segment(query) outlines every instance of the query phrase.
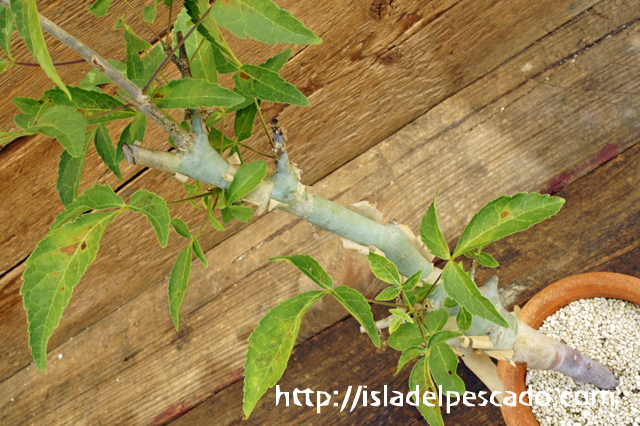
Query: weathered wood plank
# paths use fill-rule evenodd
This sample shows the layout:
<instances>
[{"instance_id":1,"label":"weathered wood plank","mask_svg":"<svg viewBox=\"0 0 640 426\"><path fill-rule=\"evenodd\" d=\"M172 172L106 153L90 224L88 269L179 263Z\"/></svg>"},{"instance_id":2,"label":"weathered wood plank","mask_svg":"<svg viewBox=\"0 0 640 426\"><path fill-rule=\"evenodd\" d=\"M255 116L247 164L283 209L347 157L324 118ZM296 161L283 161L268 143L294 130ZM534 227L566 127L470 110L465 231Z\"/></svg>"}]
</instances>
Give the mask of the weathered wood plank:
<instances>
[{"instance_id":1,"label":"weathered wood plank","mask_svg":"<svg viewBox=\"0 0 640 426\"><path fill-rule=\"evenodd\" d=\"M480 267L477 272L478 282L488 279L490 274L496 273L502 282L501 294L511 306L515 302L521 305L546 286L564 277L587 272L604 271L640 276L640 145L636 146L556 194L568 200L559 215L541 224L492 245L488 250L503 265L496 271ZM357 323L352 319L333 327L299 346L293 353L289 368L279 383L281 389L291 392L294 388L330 391L337 388L342 392L333 399L342 401L348 386L366 385L368 390L380 390L384 386L406 393L409 369L393 377L398 354L384 344L380 350L373 349L366 339L358 338ZM219 425L252 424L271 424L279 420L285 424L334 424L338 418L353 424L412 424L417 412L410 408L386 410L381 407L359 407L349 414L339 413L339 408L327 406L319 416L313 408L275 406L275 389L267 392L248 421L242 421L242 380L210 398L171 425L208 425L214 420ZM482 408L459 407L444 419L447 425L487 425L503 424L498 409L490 406ZM469 391L479 391L477 380L466 368L460 367Z\"/></svg>"},{"instance_id":2,"label":"weathered wood plank","mask_svg":"<svg viewBox=\"0 0 640 426\"><path fill-rule=\"evenodd\" d=\"M622 150L637 141L639 119L622 115L636 95L624 89L634 86L636 67L609 67L611 62L632 64L638 57L633 47L636 25L600 42L572 62L557 66L543 64L532 80L519 76L509 90L499 84L535 58L554 59L545 46L564 43L573 50L573 42L592 30L603 30L590 14L584 16L442 104L400 132L316 184L317 193L345 204L367 198L378 203L381 210L415 227L435 190L431 182L438 182L442 195L442 220L448 239L459 233L467 217L483 203L504 192L539 189L547 185L550 176L577 169L574 179L595 168L603 158L598 154L610 143ZM195 265L193 278L182 312L183 331L175 336L166 308L166 289L164 280L119 309L53 351L47 372L40 374L32 366L1 382L0 388L13 390L0 392L3 421L10 425L26 412L40 413L39 421L56 423L99 422L147 424L169 407L192 407L214 391L238 380L248 334L267 309L281 300L311 287L304 277L284 265L265 266L266 257L303 251L318 257L338 282L353 285L373 295L372 279L362 264L346 259L337 239L277 212L260 219L260 224L241 231L209 252L210 270ZM102 286L81 286L74 299L102 300L92 295L117 299L127 284L96 270L102 277ZM301 332L305 339L331 324L343 314L334 305L312 310ZM3 286L14 303L3 306L8 325L0 334L18 336L17 291L19 283L12 281ZM6 358L21 365L28 357L25 347L8 339ZM594 105L585 93L594 89L617 87L610 95L618 103L600 102ZM580 119L588 106L591 120L601 121L603 132L591 135ZM119 237L122 244L103 258L110 259L141 238L152 238L148 235ZM139 272L140 280L151 280L153 272L146 264ZM583 87L586 78L598 75L601 79L596 86ZM70 336L63 323L57 342L66 341ZM74 319L79 305L71 303L68 314ZM116 262L104 269L120 274ZM564 92L549 87L546 83L565 86ZM443 167L434 169L432 160L437 157ZM157 263L169 262L166 254L160 254ZM406 190L403 194L392 193L397 186ZM556 144L559 139L581 143ZM135 260L143 258L143 254L133 254ZM541 114L540 121L529 118Z\"/></svg>"},{"instance_id":3,"label":"weathered wood plank","mask_svg":"<svg viewBox=\"0 0 640 426\"><path fill-rule=\"evenodd\" d=\"M428 2L413 0L396 1L379 17L371 15L371 3L367 0L346 3L334 0L312 3L288 0L281 3L323 36L324 44L300 50L283 74L310 97L313 108L285 108L281 105L266 106L265 113L268 117L277 116L293 130L292 155L305 171L305 182L313 183L399 129L431 108L495 68L545 35L597 2L593 0L528 2L524 0L517 2L475 2L447 0ZM55 189L55 174L60 148L48 139L32 138L25 147L0 154L4 167L0 172L15 179L10 188L0 187L0 192L7 195L7 202L0 207L0 216L20 218L0 225L0 235L6 236L0 247L7 255L0 259L0 271L8 270L26 257L59 211ZM96 155L91 157L85 182L107 179L111 183L115 182L104 167L99 167ZM254 61L276 51L276 47L260 47L255 43L245 43L248 50L243 58ZM127 178L134 175L127 166ZM24 214L34 210L39 214ZM29 188L26 192L15 188Z\"/></svg>"}]
</instances>

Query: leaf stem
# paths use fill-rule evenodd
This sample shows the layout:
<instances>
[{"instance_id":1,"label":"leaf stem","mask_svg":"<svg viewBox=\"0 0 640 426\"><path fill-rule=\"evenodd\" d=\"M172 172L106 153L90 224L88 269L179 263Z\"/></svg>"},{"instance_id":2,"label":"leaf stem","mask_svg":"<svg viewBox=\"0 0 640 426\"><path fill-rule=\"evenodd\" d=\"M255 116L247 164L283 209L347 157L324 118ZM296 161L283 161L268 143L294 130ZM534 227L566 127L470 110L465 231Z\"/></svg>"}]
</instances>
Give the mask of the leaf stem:
<instances>
[{"instance_id":1,"label":"leaf stem","mask_svg":"<svg viewBox=\"0 0 640 426\"><path fill-rule=\"evenodd\" d=\"M83 59L78 59L76 60L60 62L54 62L53 65L56 66L62 66L81 63L87 62ZM40 67L40 64L36 63L21 62L15 61L12 63L16 65L27 66L36 67Z\"/></svg>"},{"instance_id":2,"label":"leaf stem","mask_svg":"<svg viewBox=\"0 0 640 426\"><path fill-rule=\"evenodd\" d=\"M164 45L165 47L169 46L169 41L170 33L172 25L172 20L173 2L171 2L169 8L169 12L167 28L165 37L165 41Z\"/></svg>"},{"instance_id":3,"label":"leaf stem","mask_svg":"<svg viewBox=\"0 0 640 426\"><path fill-rule=\"evenodd\" d=\"M86 117L89 119L97 118L98 117L122 110L131 106L133 106L129 103L125 103L125 104L119 107L97 114L90 116Z\"/></svg>"},{"instance_id":4,"label":"leaf stem","mask_svg":"<svg viewBox=\"0 0 640 426\"><path fill-rule=\"evenodd\" d=\"M143 24L147 29L149 31L158 39L164 47L165 43L160 35L149 25L135 9L129 2L128 0L123 0L127 6L131 9L136 16Z\"/></svg>"},{"instance_id":5,"label":"leaf stem","mask_svg":"<svg viewBox=\"0 0 640 426\"><path fill-rule=\"evenodd\" d=\"M237 144L251 151L260 155L271 158L276 158L273 155L264 153L253 148L240 142Z\"/></svg>"},{"instance_id":6,"label":"leaf stem","mask_svg":"<svg viewBox=\"0 0 640 426\"><path fill-rule=\"evenodd\" d=\"M213 6L210 6L206 11L189 31L183 39L179 41L176 45L170 52L165 59L154 73L142 91L144 94L149 87L155 79L159 73L169 61L170 59L180 47L193 33L204 19L210 12Z\"/></svg>"},{"instance_id":7,"label":"leaf stem","mask_svg":"<svg viewBox=\"0 0 640 426\"><path fill-rule=\"evenodd\" d=\"M386 306L404 308L409 308L409 306L407 305L398 304L386 302L370 299L365 298L365 300L369 303L377 304Z\"/></svg>"},{"instance_id":8,"label":"leaf stem","mask_svg":"<svg viewBox=\"0 0 640 426\"><path fill-rule=\"evenodd\" d=\"M268 138L271 145L273 146L274 142L270 133L267 125L262 114L261 110L256 98L254 98L254 103L257 109L257 112L259 116L266 134Z\"/></svg>"},{"instance_id":9,"label":"leaf stem","mask_svg":"<svg viewBox=\"0 0 640 426\"><path fill-rule=\"evenodd\" d=\"M197 199L206 197L212 195L212 191L208 191L204 193L183 199L178 200L169 202L167 202L167 205L173 205L177 204L191 201Z\"/></svg>"},{"instance_id":10,"label":"leaf stem","mask_svg":"<svg viewBox=\"0 0 640 426\"><path fill-rule=\"evenodd\" d=\"M222 113L221 114L221 128L220 147L220 156L224 155L223 154L224 133L225 127L225 119L226 113L225 111L221 109Z\"/></svg>"},{"instance_id":11,"label":"leaf stem","mask_svg":"<svg viewBox=\"0 0 640 426\"><path fill-rule=\"evenodd\" d=\"M188 59L190 64L193 60L196 55L203 44L205 40L204 36L201 41L198 45L196 49L192 55L191 58Z\"/></svg>"}]
</instances>

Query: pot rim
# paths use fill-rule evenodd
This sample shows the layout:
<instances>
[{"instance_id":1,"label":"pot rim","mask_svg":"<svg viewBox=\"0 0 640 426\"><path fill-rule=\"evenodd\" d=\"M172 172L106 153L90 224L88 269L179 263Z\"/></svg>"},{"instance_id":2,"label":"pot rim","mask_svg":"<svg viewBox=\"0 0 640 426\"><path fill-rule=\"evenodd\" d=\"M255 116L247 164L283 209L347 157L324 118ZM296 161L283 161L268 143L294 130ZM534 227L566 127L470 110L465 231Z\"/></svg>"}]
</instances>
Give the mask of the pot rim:
<instances>
[{"instance_id":1,"label":"pot rim","mask_svg":"<svg viewBox=\"0 0 640 426\"><path fill-rule=\"evenodd\" d=\"M623 274L604 272L594 272L581 274L565 278L548 286L534 296L521 310L519 317L521 321L535 329L539 328L546 318L573 301L598 297L618 299L628 301L640 305L640 279ZM525 383L526 371L526 366L518 364L515 368L509 362L498 361L498 374L504 386L504 390L514 392L520 401L520 394L527 391ZM501 409L505 421L508 426L540 426L529 406L517 403L515 407L503 405Z\"/></svg>"}]
</instances>

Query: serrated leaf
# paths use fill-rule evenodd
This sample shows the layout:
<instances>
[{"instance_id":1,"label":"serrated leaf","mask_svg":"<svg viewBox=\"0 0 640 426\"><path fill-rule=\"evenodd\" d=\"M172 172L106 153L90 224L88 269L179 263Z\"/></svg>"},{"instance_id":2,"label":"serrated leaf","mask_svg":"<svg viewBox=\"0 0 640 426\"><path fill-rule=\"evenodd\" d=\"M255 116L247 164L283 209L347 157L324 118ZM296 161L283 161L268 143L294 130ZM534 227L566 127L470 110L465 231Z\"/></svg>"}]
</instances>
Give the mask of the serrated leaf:
<instances>
[{"instance_id":1,"label":"serrated leaf","mask_svg":"<svg viewBox=\"0 0 640 426\"><path fill-rule=\"evenodd\" d=\"M154 91L152 97L158 107L163 109L176 108L215 107L229 107L244 101L244 98L230 90L222 87L217 84L198 79L181 79L172 81L165 85L160 87Z\"/></svg>"},{"instance_id":2,"label":"serrated leaf","mask_svg":"<svg viewBox=\"0 0 640 426\"><path fill-rule=\"evenodd\" d=\"M165 247L167 245L170 229L170 217L167 205L163 198L147 190L138 190L132 197L129 203L130 210L144 214L152 225L156 233L158 241L161 247Z\"/></svg>"},{"instance_id":3,"label":"serrated leaf","mask_svg":"<svg viewBox=\"0 0 640 426\"><path fill-rule=\"evenodd\" d=\"M270 258L269 261L274 261L288 263L298 268L303 273L319 286L324 289L329 290L333 287L333 281L323 268L312 256L306 255L292 255L285 257L278 257Z\"/></svg>"},{"instance_id":4,"label":"serrated leaf","mask_svg":"<svg viewBox=\"0 0 640 426\"><path fill-rule=\"evenodd\" d=\"M446 241L439 227L436 207L437 193L433 201L422 219L419 231L421 240L433 255L445 260L450 259L450 252Z\"/></svg>"},{"instance_id":5,"label":"serrated leaf","mask_svg":"<svg viewBox=\"0 0 640 426\"><path fill-rule=\"evenodd\" d=\"M376 299L374 300L385 301L396 299L402 290L402 288L398 286L392 286L386 288L374 298Z\"/></svg>"},{"instance_id":6,"label":"serrated leaf","mask_svg":"<svg viewBox=\"0 0 640 426\"><path fill-rule=\"evenodd\" d=\"M48 52L40 24L36 1L34 0L28 0L28 7L29 29L33 48L32 52L35 58L48 77L55 83L71 98L71 95L58 75Z\"/></svg>"},{"instance_id":7,"label":"serrated leaf","mask_svg":"<svg viewBox=\"0 0 640 426\"><path fill-rule=\"evenodd\" d=\"M319 38L301 22L292 16L290 12L280 8L270 0L229 0L225 2L216 2L212 4L211 15L216 22L238 37L243 39L249 37L264 43L273 44L277 42L285 44L297 44L308 45L321 43L321 39Z\"/></svg>"},{"instance_id":8,"label":"serrated leaf","mask_svg":"<svg viewBox=\"0 0 640 426\"><path fill-rule=\"evenodd\" d=\"M534 193L519 193L513 196L502 196L490 202L474 215L460 237L454 253L454 257L490 243L514 233L525 230L537 223L556 214L565 202L562 198Z\"/></svg>"},{"instance_id":9,"label":"serrated leaf","mask_svg":"<svg viewBox=\"0 0 640 426\"><path fill-rule=\"evenodd\" d=\"M458 303L453 299L449 297L446 297L443 302L443 306L446 308L454 308L458 306Z\"/></svg>"},{"instance_id":10,"label":"serrated leaf","mask_svg":"<svg viewBox=\"0 0 640 426\"><path fill-rule=\"evenodd\" d=\"M119 180L122 181L122 175L117 161L116 150L111 139L108 131L103 122L96 129L94 140L96 150L103 161Z\"/></svg>"},{"instance_id":11,"label":"serrated leaf","mask_svg":"<svg viewBox=\"0 0 640 426\"><path fill-rule=\"evenodd\" d=\"M125 16L124 14L116 19L116 22L114 26L114 30L119 30L124 29L126 25L124 20Z\"/></svg>"},{"instance_id":12,"label":"serrated leaf","mask_svg":"<svg viewBox=\"0 0 640 426\"><path fill-rule=\"evenodd\" d=\"M116 149L117 161L119 163L124 160L124 155L121 147L125 144L133 144L137 141L142 142L146 131L147 117L138 111L131 123L128 124L122 132Z\"/></svg>"},{"instance_id":13,"label":"serrated leaf","mask_svg":"<svg viewBox=\"0 0 640 426\"><path fill-rule=\"evenodd\" d=\"M463 336L463 332L448 330L442 330L435 333L430 337L428 344L428 348L431 348L439 344L458 337Z\"/></svg>"},{"instance_id":14,"label":"serrated leaf","mask_svg":"<svg viewBox=\"0 0 640 426\"><path fill-rule=\"evenodd\" d=\"M125 24L124 38L127 48L132 50L136 52L147 51L145 50L151 49L152 45L148 42L137 36L131 27Z\"/></svg>"},{"instance_id":15,"label":"serrated leaf","mask_svg":"<svg viewBox=\"0 0 640 426\"><path fill-rule=\"evenodd\" d=\"M445 326L447 322L449 317L448 313L445 309L441 308L434 311L430 311L425 314L424 318L424 322L429 334L435 333L441 330Z\"/></svg>"},{"instance_id":16,"label":"serrated leaf","mask_svg":"<svg viewBox=\"0 0 640 426\"><path fill-rule=\"evenodd\" d=\"M408 313L398 308L388 309L390 313L399 317L405 321L411 323L415 322L413 320Z\"/></svg>"},{"instance_id":17,"label":"serrated leaf","mask_svg":"<svg viewBox=\"0 0 640 426\"><path fill-rule=\"evenodd\" d=\"M403 368L407 363L421 355L425 353L425 349L421 347L412 347L403 351L398 362L398 366L396 371L393 375L397 375Z\"/></svg>"},{"instance_id":18,"label":"serrated leaf","mask_svg":"<svg viewBox=\"0 0 640 426\"><path fill-rule=\"evenodd\" d=\"M402 323L402 318L397 316L393 316L390 321L389 324L389 333L390 335L396 331L400 326Z\"/></svg>"},{"instance_id":19,"label":"serrated leaf","mask_svg":"<svg viewBox=\"0 0 640 426\"><path fill-rule=\"evenodd\" d=\"M247 222L251 219L252 215L252 210L250 207L237 205L232 205L221 209L222 218L224 223L228 223L235 218L242 222Z\"/></svg>"},{"instance_id":20,"label":"serrated leaf","mask_svg":"<svg viewBox=\"0 0 640 426\"><path fill-rule=\"evenodd\" d=\"M331 293L345 308L362 326L370 337L376 347L380 347L380 338L377 331L369 303L366 300L357 290L344 286L339 286L332 291Z\"/></svg>"},{"instance_id":21,"label":"serrated leaf","mask_svg":"<svg viewBox=\"0 0 640 426\"><path fill-rule=\"evenodd\" d=\"M292 49L287 49L283 51L268 59L259 66L269 69L275 72L278 72L284 66L291 56L292 52Z\"/></svg>"},{"instance_id":22,"label":"serrated leaf","mask_svg":"<svg viewBox=\"0 0 640 426\"><path fill-rule=\"evenodd\" d=\"M399 351L403 351L411 347L416 347L423 344L424 340L416 323L404 323L392 334L390 334L387 342L390 347Z\"/></svg>"},{"instance_id":23,"label":"serrated leaf","mask_svg":"<svg viewBox=\"0 0 640 426\"><path fill-rule=\"evenodd\" d=\"M400 277L396 266L387 258L371 252L367 257L370 267L375 276L379 279L390 284L396 285L400 285Z\"/></svg>"},{"instance_id":24,"label":"serrated leaf","mask_svg":"<svg viewBox=\"0 0 640 426\"><path fill-rule=\"evenodd\" d=\"M87 152L92 138L93 132L87 132L86 137L85 147L82 155L78 157L73 157L65 150L61 153L58 169L58 175L56 189L58 191L60 200L65 207L69 205L74 199L78 197L80 183Z\"/></svg>"},{"instance_id":25,"label":"serrated leaf","mask_svg":"<svg viewBox=\"0 0 640 426\"><path fill-rule=\"evenodd\" d=\"M402 288L406 291L410 291L413 290L416 285L420 282L420 279L422 275L422 270L419 270L405 281L406 282L402 284Z\"/></svg>"},{"instance_id":26,"label":"serrated leaf","mask_svg":"<svg viewBox=\"0 0 640 426\"><path fill-rule=\"evenodd\" d=\"M200 32L196 32L185 40L184 44L190 61L190 68L193 78L205 80L214 83L218 83L215 58L212 45L208 42L202 42L204 37ZM174 45L177 45L177 34L180 30L185 37L193 24L185 8L179 15L174 25L173 36Z\"/></svg>"},{"instance_id":27,"label":"serrated leaf","mask_svg":"<svg viewBox=\"0 0 640 426\"><path fill-rule=\"evenodd\" d=\"M38 100L26 97L16 97L12 99L14 104L25 114L35 116L39 111L42 104Z\"/></svg>"},{"instance_id":28,"label":"serrated leaf","mask_svg":"<svg viewBox=\"0 0 640 426\"><path fill-rule=\"evenodd\" d=\"M192 245L188 244L179 254L173 266L169 280L168 288L168 292L170 311L175 328L178 330L179 326L179 311L182 304L188 283L191 271L191 263Z\"/></svg>"},{"instance_id":29,"label":"serrated leaf","mask_svg":"<svg viewBox=\"0 0 640 426\"><path fill-rule=\"evenodd\" d=\"M472 314L491 321L503 327L509 327L509 325L499 313L490 301L482 295L475 284L459 265L454 262L448 262L442 273L442 279L445 290L450 297Z\"/></svg>"},{"instance_id":30,"label":"serrated leaf","mask_svg":"<svg viewBox=\"0 0 640 426\"><path fill-rule=\"evenodd\" d=\"M222 50L227 50L223 46L222 36L216 22L213 18L210 12L201 22L197 30L211 42ZM208 0L184 0L184 6L193 24L199 21L201 17L210 7Z\"/></svg>"},{"instance_id":31,"label":"serrated leaf","mask_svg":"<svg viewBox=\"0 0 640 426\"><path fill-rule=\"evenodd\" d=\"M180 236L187 238L192 238L192 235L188 227L184 221L178 218L175 218L171 219L171 225L174 229Z\"/></svg>"},{"instance_id":32,"label":"serrated leaf","mask_svg":"<svg viewBox=\"0 0 640 426\"><path fill-rule=\"evenodd\" d=\"M144 7L142 16L144 21L151 23L153 23L155 19L156 15L156 4L155 2L150 5L151 6L146 6Z\"/></svg>"},{"instance_id":33,"label":"serrated leaf","mask_svg":"<svg viewBox=\"0 0 640 426\"><path fill-rule=\"evenodd\" d=\"M309 106L310 104L306 97L292 84L288 82L277 73L266 68L254 65L243 65L233 78L234 82L241 93L247 96L273 102L277 102L300 106Z\"/></svg>"},{"instance_id":34,"label":"serrated leaf","mask_svg":"<svg viewBox=\"0 0 640 426\"><path fill-rule=\"evenodd\" d=\"M100 17L104 16L108 13L108 9L112 0L96 0L88 10L90 12L96 17Z\"/></svg>"},{"instance_id":35,"label":"serrated leaf","mask_svg":"<svg viewBox=\"0 0 640 426\"><path fill-rule=\"evenodd\" d=\"M200 244L197 238L194 236L192 240L192 249L196 256L205 266L206 267L208 267L208 263L202 249Z\"/></svg>"},{"instance_id":36,"label":"serrated leaf","mask_svg":"<svg viewBox=\"0 0 640 426\"><path fill-rule=\"evenodd\" d=\"M457 356L451 348L444 342L430 348L428 360L431 373L437 385L442 386L442 390L445 395L448 392L456 392L460 395L464 394L466 389L463 381L457 374L458 361Z\"/></svg>"},{"instance_id":37,"label":"serrated leaf","mask_svg":"<svg viewBox=\"0 0 640 426\"><path fill-rule=\"evenodd\" d=\"M4 6L0 8L0 46L4 51L9 59L9 60L13 61L10 48L11 38L14 31L15 27L13 16L9 8Z\"/></svg>"},{"instance_id":38,"label":"serrated leaf","mask_svg":"<svg viewBox=\"0 0 640 426\"><path fill-rule=\"evenodd\" d=\"M24 41L30 51L33 52L33 46L30 33L29 17L28 12L28 5L27 0L10 0L10 9L14 17L16 27L20 36Z\"/></svg>"},{"instance_id":39,"label":"serrated leaf","mask_svg":"<svg viewBox=\"0 0 640 426\"><path fill-rule=\"evenodd\" d=\"M274 386L283 374L292 351L299 331L302 315L310 309L319 299L325 295L326 291L309 291L282 302L277 306L271 309L261 320L248 339L249 343L244 366L244 387L243 410L246 418L248 418L260 398L270 387Z\"/></svg>"},{"instance_id":40,"label":"serrated leaf","mask_svg":"<svg viewBox=\"0 0 640 426\"><path fill-rule=\"evenodd\" d=\"M237 142L232 140L225 136L223 137L221 132L215 128L211 128L208 137L210 144L216 151L216 152L220 152L220 143L222 138L223 143L223 147L222 151L223 153L237 145Z\"/></svg>"},{"instance_id":41,"label":"serrated leaf","mask_svg":"<svg viewBox=\"0 0 640 426\"><path fill-rule=\"evenodd\" d=\"M36 129L32 129L30 125L31 120L35 117L35 115L25 114L17 114L14 118L14 123L21 129L27 131L32 131L36 132L38 130Z\"/></svg>"},{"instance_id":42,"label":"serrated leaf","mask_svg":"<svg viewBox=\"0 0 640 426\"><path fill-rule=\"evenodd\" d=\"M101 212L84 215L61 227L50 231L44 239L40 241L25 263L27 267L22 276L23 284L20 291L27 314L29 326L29 345L37 368L42 371L46 366L46 348L53 331L58 325L64 309L68 304L73 290L89 265L95 260L101 238L107 226L119 212Z\"/></svg>"},{"instance_id":43,"label":"serrated leaf","mask_svg":"<svg viewBox=\"0 0 640 426\"><path fill-rule=\"evenodd\" d=\"M126 52L127 54L126 61L125 59L126 73L127 77L138 85L142 84L146 84L146 82L142 83L145 73L144 65L139 53L135 51L127 46Z\"/></svg>"},{"instance_id":44,"label":"serrated leaf","mask_svg":"<svg viewBox=\"0 0 640 426\"><path fill-rule=\"evenodd\" d=\"M227 191L227 199L228 203L233 203L236 201L240 200L256 188L262 181L265 178L267 170L267 164L263 161L254 161L241 165L234 176L234 180L231 182Z\"/></svg>"},{"instance_id":45,"label":"serrated leaf","mask_svg":"<svg viewBox=\"0 0 640 426\"><path fill-rule=\"evenodd\" d=\"M464 307L460 307L460 308L456 317L456 323L458 327L461 331L465 332L469 330L472 324L472 320L473 318L471 314Z\"/></svg>"},{"instance_id":46,"label":"serrated leaf","mask_svg":"<svg viewBox=\"0 0 640 426\"><path fill-rule=\"evenodd\" d=\"M257 108L255 103L251 103L251 104L247 106L236 111L234 121L234 133L237 141L240 142L247 139L252 135L253 129L254 124L257 113Z\"/></svg>"},{"instance_id":47,"label":"serrated leaf","mask_svg":"<svg viewBox=\"0 0 640 426\"><path fill-rule=\"evenodd\" d=\"M71 156L77 157L83 154L85 138L85 130L87 123L84 117L72 107L57 105L50 108L38 118L33 128L43 134L49 137L56 138L61 145L68 151Z\"/></svg>"},{"instance_id":48,"label":"serrated leaf","mask_svg":"<svg viewBox=\"0 0 640 426\"><path fill-rule=\"evenodd\" d=\"M81 88L89 89L99 85L110 83L111 81L110 79L93 67L91 70L87 72L85 76L78 86ZM114 60L108 59L107 62L109 63L120 72L126 76L126 65L122 62Z\"/></svg>"},{"instance_id":49,"label":"serrated leaf","mask_svg":"<svg viewBox=\"0 0 640 426\"><path fill-rule=\"evenodd\" d=\"M57 216L50 228L52 230L59 228L67 222L77 216L90 210L101 210L113 208L121 208L125 206L124 202L113 190L109 185L103 185L95 184L94 186L86 190L72 202L66 206L65 210Z\"/></svg>"},{"instance_id":50,"label":"serrated leaf","mask_svg":"<svg viewBox=\"0 0 640 426\"><path fill-rule=\"evenodd\" d=\"M94 91L79 87L67 86L67 91L72 94L72 99L68 98L59 87L45 91L43 97L51 100L54 105L62 105L72 107L84 115L88 124L97 124L127 118L135 115L137 112L129 108L124 109L107 114L104 113L123 106L124 104L116 98L105 93ZM92 118L93 115L105 114L95 118Z\"/></svg>"},{"instance_id":51,"label":"serrated leaf","mask_svg":"<svg viewBox=\"0 0 640 426\"><path fill-rule=\"evenodd\" d=\"M480 253L480 254L476 256L476 259L480 265L490 268L496 268L500 265L499 264L490 254L483 252Z\"/></svg>"},{"instance_id":52,"label":"serrated leaf","mask_svg":"<svg viewBox=\"0 0 640 426\"><path fill-rule=\"evenodd\" d=\"M421 396L428 391L433 393L436 399L427 400L429 405L424 404L423 398L414 402L418 403L418 409L424 418L430 426L444 426L444 424L440 410L439 403L437 399L437 389L431 385L429 366L429 364L426 357L422 357L413 367L409 380L409 385L410 391L415 391L417 386L419 390L418 394Z\"/></svg>"},{"instance_id":53,"label":"serrated leaf","mask_svg":"<svg viewBox=\"0 0 640 426\"><path fill-rule=\"evenodd\" d=\"M216 206L213 206L213 201L211 201L208 205L207 207L208 215L209 220L214 229L218 230L219 231L223 231L225 230L224 226L220 223L214 215L213 212L213 208Z\"/></svg>"}]
</instances>

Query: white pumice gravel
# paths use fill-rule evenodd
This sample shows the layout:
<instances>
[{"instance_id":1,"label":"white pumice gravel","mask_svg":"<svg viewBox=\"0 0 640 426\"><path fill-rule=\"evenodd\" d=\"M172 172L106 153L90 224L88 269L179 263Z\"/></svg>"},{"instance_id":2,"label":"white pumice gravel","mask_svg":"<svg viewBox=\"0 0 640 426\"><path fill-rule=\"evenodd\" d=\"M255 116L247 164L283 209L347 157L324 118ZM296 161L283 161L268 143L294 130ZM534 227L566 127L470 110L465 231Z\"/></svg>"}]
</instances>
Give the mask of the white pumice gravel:
<instances>
[{"instance_id":1,"label":"white pumice gravel","mask_svg":"<svg viewBox=\"0 0 640 426\"><path fill-rule=\"evenodd\" d=\"M608 400L604 404L598 394L595 405L592 400L592 392L601 390L590 384L578 386L573 379L553 371L527 370L526 383L532 396L541 391L546 392L551 396L551 402L548 406L532 405L532 410L541 426L576 426L580 425L593 426L607 425L624 426L640 426L640 306L628 302L615 299L594 298L580 300L569 304L546 319L539 331L566 344L584 354L598 361L611 370L618 382L618 386L613 390L615 406ZM586 391L589 401L584 403L584 393L577 394L578 405L574 404L574 397L578 391ZM561 403L561 395L563 391L571 392L564 398L570 405L566 406Z\"/></svg>"}]
</instances>

